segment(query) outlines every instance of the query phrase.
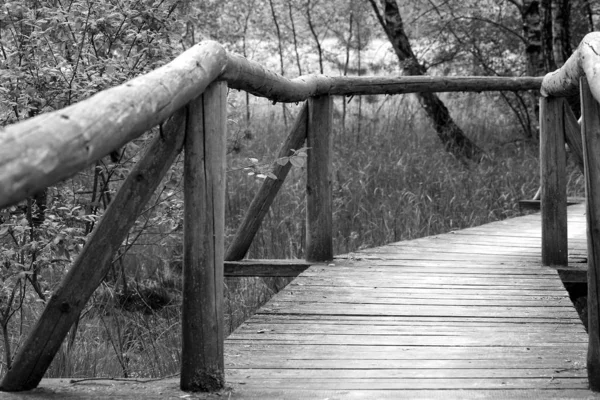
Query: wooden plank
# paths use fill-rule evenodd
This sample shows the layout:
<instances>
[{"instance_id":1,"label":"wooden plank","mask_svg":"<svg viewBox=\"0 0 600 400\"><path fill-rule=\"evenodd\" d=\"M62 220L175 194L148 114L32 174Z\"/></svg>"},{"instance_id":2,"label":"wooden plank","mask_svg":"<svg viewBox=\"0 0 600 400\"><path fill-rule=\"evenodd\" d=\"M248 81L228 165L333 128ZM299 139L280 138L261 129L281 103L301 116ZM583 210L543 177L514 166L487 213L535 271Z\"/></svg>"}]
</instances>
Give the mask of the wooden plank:
<instances>
[{"instance_id":1,"label":"wooden plank","mask_svg":"<svg viewBox=\"0 0 600 400\"><path fill-rule=\"evenodd\" d=\"M184 168L184 235L181 376L181 389L191 391L214 391L224 388L223 339L223 285L225 177L227 106L227 88L225 82L217 82L210 85L203 95L191 102L188 107L188 128L186 132Z\"/></svg>"},{"instance_id":2,"label":"wooden plank","mask_svg":"<svg viewBox=\"0 0 600 400\"><path fill-rule=\"evenodd\" d=\"M254 369L228 369L228 374L232 379L249 378L258 380L285 379L291 380L320 379L325 379L333 381L340 379L359 380L382 379L457 379L470 378L474 379L497 378L524 378L528 379L545 378L549 379L564 378L585 378L584 368L562 370L537 368L525 368L521 369L513 368L466 368L463 364L463 368L445 368L423 369L418 368L396 369L386 369L382 368L372 369L333 368L327 371L327 378L323 378L323 370L293 368L287 369L270 369L266 368Z\"/></svg>"},{"instance_id":3,"label":"wooden plank","mask_svg":"<svg viewBox=\"0 0 600 400\"><path fill-rule=\"evenodd\" d=\"M349 315L398 316L427 316L434 317L455 316L474 317L478 316L528 318L547 317L548 307L526 307L480 306L476 307L462 306L440 306L422 305L418 307L401 307L390 305L354 304L350 305L344 304L329 304L325 307L318 308L316 303L307 303L302 304L270 302L267 306L261 309L260 313L269 314L312 314ZM553 315L556 319L573 317L574 310L570 307L553 307Z\"/></svg>"},{"instance_id":4,"label":"wooden plank","mask_svg":"<svg viewBox=\"0 0 600 400\"><path fill-rule=\"evenodd\" d=\"M539 389L560 387L564 389L582 389L587 387L587 378L554 378L549 377L537 378L511 378L507 377L499 378L445 378L433 379L415 378L383 379L375 378L355 379L351 378L341 379L314 378L310 379L295 379L260 377L255 377L251 374L246 374L227 376L234 383L242 383L248 387L255 386L260 388L273 387L300 390L306 388L317 387L321 389L342 390L369 390L377 389L386 390L433 389L437 390L458 389L468 390L473 389ZM328 375L323 370L323 376Z\"/></svg>"},{"instance_id":5,"label":"wooden plank","mask_svg":"<svg viewBox=\"0 0 600 400\"><path fill-rule=\"evenodd\" d=\"M12 368L6 374L0 384L0 391L18 391L31 389L37 386L59 349L71 326L77 318L96 288L100 285L110 268L113 256L125 238L131 227L183 146L186 110L182 108L166 123L162 134L156 137L146 153L133 169L89 238L84 248L48 302L41 316L23 345L16 354Z\"/></svg>"},{"instance_id":6,"label":"wooden plank","mask_svg":"<svg viewBox=\"0 0 600 400\"><path fill-rule=\"evenodd\" d=\"M262 352L262 361L271 354L274 360L284 357L290 357L295 359L318 360L334 359L363 360L371 359L408 360L462 360L485 359L495 360L506 359L537 358L542 361L548 359L562 359L563 363L558 364L567 367L573 367L573 363L580 365L585 362L586 347L584 343L578 343L562 346L471 346L465 347L433 346L385 346L377 344L369 344L347 345L342 344L326 346L317 343L289 345L282 342L266 341L255 342L240 340L228 342L228 352L231 356L230 360L232 364L236 361L235 357L250 357Z\"/></svg>"},{"instance_id":7,"label":"wooden plank","mask_svg":"<svg viewBox=\"0 0 600 400\"><path fill-rule=\"evenodd\" d=\"M286 399L370 399L395 400L402 398L419 400L476 399L502 400L509 399L529 399L533 400L544 399L590 399L590 393L583 384L581 388L565 389L558 386L542 388L517 389L504 387L491 389L414 389L393 390L373 388L345 391L307 387L297 390L274 387L264 387L249 386L244 382L231 384L228 388L218 393L201 395L202 399L241 399L245 400ZM191 395L179 390L176 377L158 380L138 379L100 379L83 381L75 379L45 379L40 388L33 391L29 397L34 397L55 400L70 398L93 400L100 398L129 399L144 399L161 400L167 398L184 398ZM24 398L24 394L5 393L6 400L20 400Z\"/></svg>"},{"instance_id":8,"label":"wooden plank","mask_svg":"<svg viewBox=\"0 0 600 400\"><path fill-rule=\"evenodd\" d=\"M226 277L295 277L304 271L313 264L300 260L244 260L242 261L225 261L224 266L224 273Z\"/></svg>"},{"instance_id":9,"label":"wooden plank","mask_svg":"<svg viewBox=\"0 0 600 400\"><path fill-rule=\"evenodd\" d=\"M273 169L273 173L278 179L266 178L252 201L244 219L237 231L236 235L226 252L225 261L237 261L244 258L265 216L291 168L291 162L284 165L276 164ZM308 104L305 102L296 119L293 128L280 149L278 154L278 158L288 157L292 155L294 150L301 148L306 138L308 111ZM262 276L272 276L270 275L259 275Z\"/></svg>"},{"instance_id":10,"label":"wooden plank","mask_svg":"<svg viewBox=\"0 0 600 400\"><path fill-rule=\"evenodd\" d=\"M541 200L519 200L519 206L520 210L541 210ZM577 205L585 201L585 199L581 198L567 197L567 206ZM568 144L570 140L574 140L568 136L565 138ZM579 166L579 160L576 155L576 162ZM576 154L577 154L575 150L572 154ZM570 130L570 127L566 128Z\"/></svg>"},{"instance_id":11,"label":"wooden plank","mask_svg":"<svg viewBox=\"0 0 600 400\"><path fill-rule=\"evenodd\" d=\"M581 131L581 127L576 117L566 99L562 98L565 127L565 140L577 165L582 172L584 172L583 143ZM572 199L572 202L577 202L584 203L586 198L579 198L577 199ZM569 197L568 199L567 198L569 204Z\"/></svg>"},{"instance_id":12,"label":"wooden plank","mask_svg":"<svg viewBox=\"0 0 600 400\"><path fill-rule=\"evenodd\" d=\"M214 42L207 41L191 48L169 63L146 74L135 78L123 84L103 91L87 99L60 110L40 115L0 129L0 188L0 208L21 200L34 193L74 174L98 159L121 147L163 121L198 95L220 74L227 60L226 53L220 45Z\"/></svg>"},{"instance_id":13,"label":"wooden plank","mask_svg":"<svg viewBox=\"0 0 600 400\"><path fill-rule=\"evenodd\" d=\"M306 260L310 262L315 261L327 261L333 259L332 214L333 210L331 178L332 174L332 149L333 99L330 95L308 99L308 121L307 144L308 148L306 197L307 201L306 224Z\"/></svg>"},{"instance_id":14,"label":"wooden plank","mask_svg":"<svg viewBox=\"0 0 600 400\"><path fill-rule=\"evenodd\" d=\"M542 222L542 263L549 266L560 265L566 265L568 255L567 230L566 193L566 160L564 138L564 126L565 126L562 100L558 98L549 98L541 97L540 102L540 170L542 191L541 196Z\"/></svg>"},{"instance_id":15,"label":"wooden plank","mask_svg":"<svg viewBox=\"0 0 600 400\"><path fill-rule=\"evenodd\" d=\"M600 107L597 101L593 97L586 79L581 78L582 130L586 185L588 236L588 295L587 299L589 342L587 361L588 374L591 390L600 391L600 276L599 270L600 266L600 163L598 157L600 150Z\"/></svg>"},{"instance_id":16,"label":"wooden plank","mask_svg":"<svg viewBox=\"0 0 600 400\"><path fill-rule=\"evenodd\" d=\"M505 369L529 369L532 365L536 365L536 370L547 368L551 370L556 370L556 365L564 362L564 358L552 358L544 359L541 363L539 357L525 357L513 358L452 360L422 359L349 359L345 358L311 359L301 359L289 357L289 353L280 355L281 359L275 359L271 357L264 357L264 362L261 358L262 354L258 352L251 354L244 354L244 358L240 361L232 361L231 367L237 369L287 369L326 370L344 370L348 369L369 370L392 369L398 370L405 369L424 369L431 370L435 373L437 369L463 369L467 368L480 369L496 369L498 374ZM586 374L584 363L572 364L573 368L569 373L575 376L585 378ZM252 361L245 359L253 356L258 359Z\"/></svg>"}]
</instances>

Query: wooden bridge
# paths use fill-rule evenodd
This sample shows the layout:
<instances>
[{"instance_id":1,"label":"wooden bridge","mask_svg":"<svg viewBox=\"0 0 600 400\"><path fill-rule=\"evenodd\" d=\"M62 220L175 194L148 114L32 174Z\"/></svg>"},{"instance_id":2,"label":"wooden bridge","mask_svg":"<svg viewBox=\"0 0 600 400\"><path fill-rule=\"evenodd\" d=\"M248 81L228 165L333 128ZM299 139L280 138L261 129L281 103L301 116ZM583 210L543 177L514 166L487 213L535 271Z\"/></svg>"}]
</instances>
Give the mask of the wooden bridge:
<instances>
[{"instance_id":1,"label":"wooden bridge","mask_svg":"<svg viewBox=\"0 0 600 400\"><path fill-rule=\"evenodd\" d=\"M597 266L600 262L600 110L600 68L600 34L589 34L562 69L543 78L434 78L430 77L362 78L311 76L288 80L236 55L228 54L218 43L206 42L191 49L166 66L62 110L36 117L0 130L0 207L7 206L67 177L166 120L150 148L130 174L45 309L0 385L5 392L32 391L27 394L3 394L9 398L36 396L66 398L113 396L151 398L190 396L178 390L216 392L235 398L587 398L600 389L600 334ZM332 240L331 161L332 95L389 94L429 91L538 90L541 84L541 213L438 236L393 244L333 259ZM81 310L109 269L114 253L182 147L186 152L184 172L185 223L181 378L144 382L43 380L43 376ZM289 264L241 261L262 219L290 168L279 165L258 193L231 247L223 253L224 210L226 91L228 86L280 101L308 100L280 152L282 158L308 141L306 263ZM301 275L225 341L223 337L223 276L296 275L302 269ZM569 252L579 260L588 257L588 336L584 332L556 269L569 270ZM586 168L587 254L583 238L586 230L583 206L575 206L566 214L565 139ZM582 102L582 132L562 97L580 90Z\"/></svg>"},{"instance_id":2,"label":"wooden bridge","mask_svg":"<svg viewBox=\"0 0 600 400\"><path fill-rule=\"evenodd\" d=\"M540 213L440 235L391 244L338 257L329 264L315 264L306 270L225 340L225 374L227 385L220 398L259 399L398 399L467 399L490 398L509 399L590 398L586 369L587 334L555 268L541 266L541 222ZM30 394L14 394L7 399L23 399L42 395L48 398L97 398L99 394L109 397L180 398L179 378L140 383L133 380L113 381L45 380ZM586 256L584 205L569 207L569 268L575 269Z\"/></svg>"}]
</instances>

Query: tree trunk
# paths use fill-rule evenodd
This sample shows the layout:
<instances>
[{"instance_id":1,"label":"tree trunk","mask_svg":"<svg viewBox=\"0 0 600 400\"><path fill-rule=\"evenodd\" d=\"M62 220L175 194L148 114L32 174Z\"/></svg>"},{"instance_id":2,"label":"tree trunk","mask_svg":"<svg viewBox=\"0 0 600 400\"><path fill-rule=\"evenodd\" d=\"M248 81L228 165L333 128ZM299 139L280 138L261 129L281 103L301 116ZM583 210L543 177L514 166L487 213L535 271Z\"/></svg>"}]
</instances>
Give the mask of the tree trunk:
<instances>
[{"instance_id":1,"label":"tree trunk","mask_svg":"<svg viewBox=\"0 0 600 400\"><path fill-rule=\"evenodd\" d=\"M283 77L285 73L284 64L284 58L283 51L282 36L278 21L274 7L273 0L269 0L269 3L271 11L274 24L275 25L278 42L278 44L280 63L281 74ZM287 122L286 109L285 103L282 103L282 107L283 119L285 127L287 128L288 124Z\"/></svg>"},{"instance_id":2,"label":"tree trunk","mask_svg":"<svg viewBox=\"0 0 600 400\"><path fill-rule=\"evenodd\" d=\"M298 47L298 43L296 30L292 7L291 3L288 1L287 6L288 4L288 9L291 25L293 40L296 59L299 75L300 76L302 75L302 71L299 53Z\"/></svg>"},{"instance_id":3,"label":"tree trunk","mask_svg":"<svg viewBox=\"0 0 600 400\"><path fill-rule=\"evenodd\" d=\"M353 35L353 13L351 9L349 20L349 31L348 38L346 42L346 50L344 67L343 74L345 76L347 76L349 65L350 59L350 55L351 43ZM342 99L342 115L341 119L342 124L342 128L341 132L345 135L346 127L345 123L346 119L347 105L345 96Z\"/></svg>"},{"instance_id":4,"label":"tree trunk","mask_svg":"<svg viewBox=\"0 0 600 400\"><path fill-rule=\"evenodd\" d=\"M552 29L552 39L553 57L557 67L561 67L566 61L572 53L570 42L570 28L569 24L570 12L570 0L552 0L551 5Z\"/></svg>"},{"instance_id":5,"label":"tree trunk","mask_svg":"<svg viewBox=\"0 0 600 400\"><path fill-rule=\"evenodd\" d=\"M311 0L307 0L306 7L306 12L307 22L312 35L315 40L316 45L319 59L319 63L320 73L322 74L324 73L323 60L323 53L321 43L318 36L313 23L311 15L311 3L310 5Z\"/></svg>"},{"instance_id":6,"label":"tree trunk","mask_svg":"<svg viewBox=\"0 0 600 400\"><path fill-rule=\"evenodd\" d=\"M542 55L545 65L544 73L557 70L557 65L554 58L553 45L553 41L552 14L551 9L553 0L540 0L540 12L541 18L540 20Z\"/></svg>"},{"instance_id":7,"label":"tree trunk","mask_svg":"<svg viewBox=\"0 0 600 400\"><path fill-rule=\"evenodd\" d=\"M527 40L525 52L527 62L526 66L527 76L543 76L545 67L542 49L542 27L541 20L540 1L536 0L525 0L520 11L523 23L523 31L525 39Z\"/></svg>"},{"instance_id":8,"label":"tree trunk","mask_svg":"<svg viewBox=\"0 0 600 400\"><path fill-rule=\"evenodd\" d=\"M468 159L479 162L484 152L466 136L458 125L453 121L448 110L442 101L434 93L417 93L418 99L432 122L446 150L461 160ZM374 0L369 0L379 21L387 35L406 75L426 75L426 69L416 58L404 29L399 9L395 0L382 0L385 14L382 16Z\"/></svg>"}]
</instances>

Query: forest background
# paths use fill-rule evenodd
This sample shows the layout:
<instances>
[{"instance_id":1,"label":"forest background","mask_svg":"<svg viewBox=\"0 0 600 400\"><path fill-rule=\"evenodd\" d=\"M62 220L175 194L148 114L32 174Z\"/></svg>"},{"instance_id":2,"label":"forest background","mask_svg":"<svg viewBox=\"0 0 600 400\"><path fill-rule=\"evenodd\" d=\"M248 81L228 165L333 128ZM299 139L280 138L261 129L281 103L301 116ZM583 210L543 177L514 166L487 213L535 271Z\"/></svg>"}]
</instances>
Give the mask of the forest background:
<instances>
[{"instance_id":1,"label":"forest background","mask_svg":"<svg viewBox=\"0 0 600 400\"><path fill-rule=\"evenodd\" d=\"M235 0L5 0L0 7L0 127L46 112L59 109L164 64L200 40L211 39L287 77L313 73L348 75L540 76L561 66L585 34L599 28L600 4L589 0L382 0ZM518 200L532 197L539 186L536 93L494 93L337 97L334 118L334 245L336 255L367 247L439 233L519 215ZM115 258L111 270L73 328L48 373L48 377L109 376L140 377L168 376L179 371L182 231L182 159L177 160ZM150 132L71 178L0 212L0 326L2 330L0 375L10 367L13 356L127 174L156 132ZM244 93L229 92L226 245L230 242L253 196L276 161L276 153L300 107L296 105L276 105ZM249 258L304 258L305 183L303 156L287 161L295 165L248 253ZM227 278L226 287L227 331L233 330L268 297L290 281L285 279ZM583 195L583 177L574 162L569 161L568 195Z\"/></svg>"}]
</instances>

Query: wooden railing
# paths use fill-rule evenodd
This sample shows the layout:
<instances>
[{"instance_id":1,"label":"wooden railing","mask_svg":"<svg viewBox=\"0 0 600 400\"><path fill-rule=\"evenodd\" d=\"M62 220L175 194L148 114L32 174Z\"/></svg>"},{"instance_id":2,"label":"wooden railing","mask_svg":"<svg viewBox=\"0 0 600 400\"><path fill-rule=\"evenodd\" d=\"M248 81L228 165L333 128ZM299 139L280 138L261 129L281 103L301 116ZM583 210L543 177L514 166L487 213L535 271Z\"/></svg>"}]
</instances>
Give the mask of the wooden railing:
<instances>
[{"instance_id":1,"label":"wooden railing","mask_svg":"<svg viewBox=\"0 0 600 400\"><path fill-rule=\"evenodd\" d=\"M417 92L517 90L538 90L541 85L542 78L463 77L329 77L321 75L304 76L290 80L267 70L258 64L227 52L216 42L206 41L190 49L167 65L66 108L9 126L0 131L0 208L22 200L40 190L72 175L162 122L160 133L131 172L88 240L84 248L48 302L40 318L16 356L13 365L0 384L0 389L7 391L27 390L37 386L83 307L108 271L114 254L178 153L185 148L184 181L184 243L181 388L185 390L215 390L224 386L223 343L223 275L269 275L272 269L284 270L280 275L295 275L309 264L274 263L274 269L263 263L224 263L224 259L237 262L244 257L261 221L287 174L290 166L277 166L274 172L278 179L267 179L250 206L248 213L228 251L224 254L224 217L226 110L227 86L281 102L297 102L307 100L280 152L285 157L306 140L308 149L307 176L306 258L308 262L323 262L333 258L331 180L333 95L394 94Z\"/></svg>"},{"instance_id":2,"label":"wooden railing","mask_svg":"<svg viewBox=\"0 0 600 400\"><path fill-rule=\"evenodd\" d=\"M540 104L541 144L542 208L542 258L545 265L568 265L567 241L566 188L565 159L565 139L579 159L583 160L586 182L586 209L588 230L588 325L589 341L587 361L588 378L591 390L600 391L600 299L598 291L600 287L600 174L600 69L600 33L596 32L585 36L578 48L561 69L545 76L541 90L543 97ZM581 108L581 127L577 122L570 107L563 97L580 94Z\"/></svg>"}]
</instances>

